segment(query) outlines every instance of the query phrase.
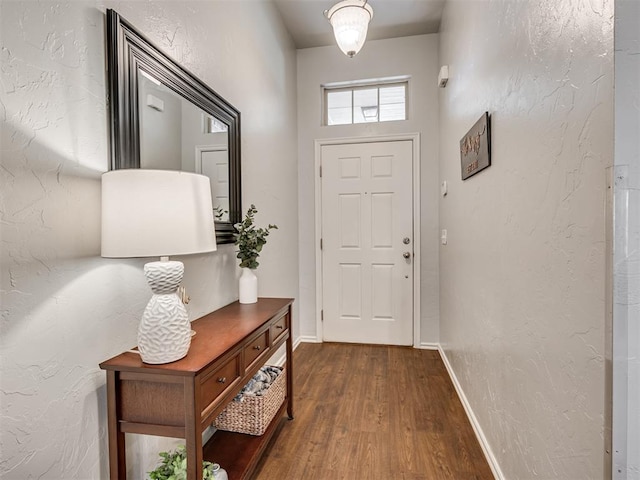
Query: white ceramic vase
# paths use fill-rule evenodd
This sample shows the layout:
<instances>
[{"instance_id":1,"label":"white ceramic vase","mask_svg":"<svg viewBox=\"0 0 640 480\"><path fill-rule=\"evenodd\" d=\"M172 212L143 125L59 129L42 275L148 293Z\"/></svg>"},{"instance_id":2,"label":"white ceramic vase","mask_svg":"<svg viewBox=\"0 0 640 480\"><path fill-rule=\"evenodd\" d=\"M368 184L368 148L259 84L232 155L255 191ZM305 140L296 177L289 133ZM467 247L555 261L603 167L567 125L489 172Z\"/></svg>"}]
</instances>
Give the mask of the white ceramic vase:
<instances>
[{"instance_id":1,"label":"white ceramic vase","mask_svg":"<svg viewBox=\"0 0 640 480\"><path fill-rule=\"evenodd\" d=\"M242 274L239 280L239 302L242 304L249 304L257 302L258 285L257 277L252 269L246 268L242 268Z\"/></svg>"}]
</instances>

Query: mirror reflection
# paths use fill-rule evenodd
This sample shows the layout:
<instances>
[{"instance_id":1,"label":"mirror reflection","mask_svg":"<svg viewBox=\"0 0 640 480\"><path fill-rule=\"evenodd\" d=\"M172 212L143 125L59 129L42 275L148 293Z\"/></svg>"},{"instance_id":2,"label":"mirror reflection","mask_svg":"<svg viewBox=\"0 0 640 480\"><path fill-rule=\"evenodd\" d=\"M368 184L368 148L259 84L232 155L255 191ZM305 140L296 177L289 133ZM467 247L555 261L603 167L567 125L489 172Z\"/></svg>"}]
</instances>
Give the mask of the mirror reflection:
<instances>
[{"instance_id":1,"label":"mirror reflection","mask_svg":"<svg viewBox=\"0 0 640 480\"><path fill-rule=\"evenodd\" d=\"M107 39L107 75L110 125L111 169L131 168L176 169L205 174L211 180L217 244L235 243L234 224L242 221L241 192L241 120L239 111L202 81L156 47L114 10L107 9L106 35Z\"/></svg>"},{"instance_id":2,"label":"mirror reflection","mask_svg":"<svg viewBox=\"0 0 640 480\"><path fill-rule=\"evenodd\" d=\"M229 184L229 135L227 125L178 94L144 71L138 69L138 96L140 168L171 170L179 170L203 174L210 178L214 215L217 222L229 222L230 189Z\"/></svg>"}]
</instances>

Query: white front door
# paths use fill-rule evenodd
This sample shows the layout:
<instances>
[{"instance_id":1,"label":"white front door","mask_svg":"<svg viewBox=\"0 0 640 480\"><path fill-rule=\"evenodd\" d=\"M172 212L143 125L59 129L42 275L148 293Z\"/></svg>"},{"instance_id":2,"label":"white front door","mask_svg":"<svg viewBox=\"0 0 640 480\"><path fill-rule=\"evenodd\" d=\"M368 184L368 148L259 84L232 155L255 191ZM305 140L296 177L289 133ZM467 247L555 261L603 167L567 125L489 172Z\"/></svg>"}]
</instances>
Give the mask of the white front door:
<instances>
[{"instance_id":1,"label":"white front door","mask_svg":"<svg viewBox=\"0 0 640 480\"><path fill-rule=\"evenodd\" d=\"M413 200L412 187L413 141L390 141L384 142L332 145L323 145L321 151L322 179L322 210L323 340L328 341L404 345L413 345Z\"/></svg>"}]
</instances>

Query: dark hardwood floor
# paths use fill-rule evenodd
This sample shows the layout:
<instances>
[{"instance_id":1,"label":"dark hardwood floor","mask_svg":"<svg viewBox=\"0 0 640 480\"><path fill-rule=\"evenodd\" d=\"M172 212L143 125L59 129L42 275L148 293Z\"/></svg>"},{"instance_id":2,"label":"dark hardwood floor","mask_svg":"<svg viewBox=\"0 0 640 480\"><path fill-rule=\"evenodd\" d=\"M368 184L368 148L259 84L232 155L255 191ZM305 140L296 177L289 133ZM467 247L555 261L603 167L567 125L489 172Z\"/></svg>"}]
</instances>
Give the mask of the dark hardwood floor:
<instances>
[{"instance_id":1,"label":"dark hardwood floor","mask_svg":"<svg viewBox=\"0 0 640 480\"><path fill-rule=\"evenodd\" d=\"M494 479L438 352L402 347L342 344L302 344L294 351L294 396L295 420L286 423L258 466L255 480L331 480L335 479L356 480L398 479L403 480L444 479L467 480Z\"/></svg>"}]
</instances>

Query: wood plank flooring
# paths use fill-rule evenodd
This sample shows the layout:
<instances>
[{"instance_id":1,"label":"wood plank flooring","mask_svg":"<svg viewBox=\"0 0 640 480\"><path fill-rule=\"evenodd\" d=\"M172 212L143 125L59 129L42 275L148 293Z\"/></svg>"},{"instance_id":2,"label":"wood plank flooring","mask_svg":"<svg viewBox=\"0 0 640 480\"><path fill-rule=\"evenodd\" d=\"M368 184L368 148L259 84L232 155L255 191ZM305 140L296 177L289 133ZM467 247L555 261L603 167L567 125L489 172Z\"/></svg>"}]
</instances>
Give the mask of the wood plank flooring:
<instances>
[{"instance_id":1,"label":"wood plank flooring","mask_svg":"<svg viewBox=\"0 0 640 480\"><path fill-rule=\"evenodd\" d=\"M384 479L413 480L487 480L494 479L438 352L401 347L324 343L319 345L302 343L294 353L294 420L286 423L261 461L254 476L255 480L373 480Z\"/></svg>"}]
</instances>

